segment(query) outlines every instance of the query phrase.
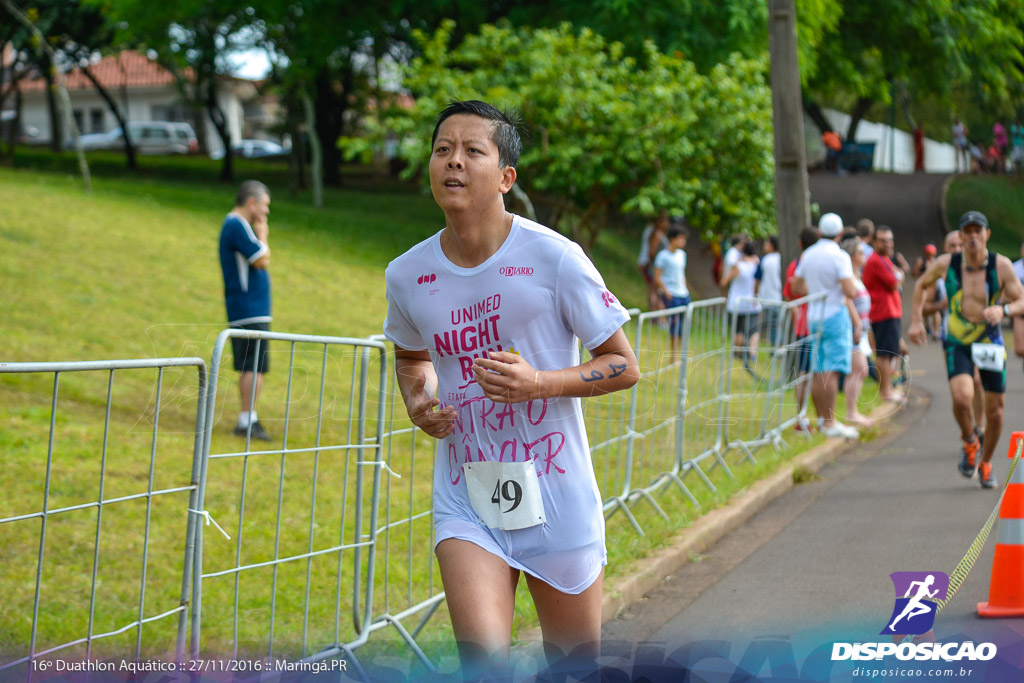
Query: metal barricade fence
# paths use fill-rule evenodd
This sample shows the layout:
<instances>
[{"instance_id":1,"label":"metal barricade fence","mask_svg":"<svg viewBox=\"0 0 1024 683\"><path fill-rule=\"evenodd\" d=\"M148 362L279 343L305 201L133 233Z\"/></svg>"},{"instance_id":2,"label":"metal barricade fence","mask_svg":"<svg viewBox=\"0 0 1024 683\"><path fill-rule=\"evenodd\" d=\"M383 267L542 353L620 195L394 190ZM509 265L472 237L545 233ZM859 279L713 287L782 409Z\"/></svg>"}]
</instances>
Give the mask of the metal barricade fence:
<instances>
[{"instance_id":1,"label":"metal barricade fence","mask_svg":"<svg viewBox=\"0 0 1024 683\"><path fill-rule=\"evenodd\" d=\"M361 674L354 652L375 632L392 628L429 669L434 667L415 640L445 597L434 565L431 496L435 443L412 426L396 386L390 354L381 337L355 339L228 329L219 335L213 354L209 381L200 358L75 364L0 364L0 372L51 372L55 374L46 481L53 463L57 384L61 371L106 369L121 370L184 366L199 366L200 376L193 439L193 470L187 486L152 488L161 387L158 377L148 492L105 498L102 465L98 500L54 507L46 486L42 511L0 517L0 526L42 519L29 654L0 667L0 671L85 643L89 657L93 642L137 629L136 657L143 656L142 625L179 616L174 644L179 656L220 656L316 660L345 655ZM629 392L584 400L584 413L606 516L622 510L638 533L644 534L630 508L642 499L668 520L656 496L677 487L695 507L694 480L714 491L711 473L719 467L732 478L725 454L737 448L751 461L756 447L781 444L781 432L805 415L808 376L798 373L799 358L816 341L794 337L793 314L803 304L824 305L820 296L783 304L760 302L773 310L769 332L747 360L757 377L751 377L734 342L737 320L728 314L722 297L667 310L633 314L627 329L640 364L641 381ZM156 497L188 492L191 500L165 516L187 518L184 566L178 574L177 606L154 615L145 611L146 561L137 618L98 634L91 616L100 597L95 578L100 559L101 520L105 506L135 500L147 501L145 547L150 547L150 509ZM87 636L61 644L42 643L37 633L48 517L95 508L97 513ZM262 393L263 414L284 414L278 421L263 420L281 441L258 451L249 436L220 448L229 428L218 424L218 383L225 346L231 338L249 338L258 346L274 341L274 364L286 361L286 382L273 375ZM234 389L221 387L220 405L233 404ZM111 400L108 393L105 431L109 431ZM191 637L186 644L187 616L191 616ZM220 533L205 534L213 522Z\"/></svg>"},{"instance_id":2,"label":"metal barricade fence","mask_svg":"<svg viewBox=\"0 0 1024 683\"><path fill-rule=\"evenodd\" d=\"M373 340L228 329L219 334L213 353L203 434L203 455L197 509L203 515L224 521L225 530L210 535L197 528L190 652L193 659L205 655L249 659L298 659L314 661L345 654L359 668L352 651L366 642L373 613L382 446L388 381L388 360L384 344ZM218 382L225 346L230 338L247 338L256 342L255 362L262 344L286 342L287 350L270 353L271 361L286 361L287 381L266 382L260 404L265 411L275 401L282 407L283 419L266 423L281 441L257 450L247 434L244 449L236 436L226 449L213 449ZM226 427L216 430L218 446Z\"/></svg>"},{"instance_id":3,"label":"metal barricade fence","mask_svg":"<svg viewBox=\"0 0 1024 683\"><path fill-rule=\"evenodd\" d=\"M0 364L0 377L23 396L7 416L21 431L7 430L8 457L4 465L4 490L10 493L0 505L0 532L4 554L0 582L5 587L0 675L32 680L39 659L172 658L184 654L194 533L199 519L188 510L196 509L207 381L206 364L199 358ZM139 394L151 393L146 412L139 416L136 407ZM38 375L53 375L48 409L44 399L46 388ZM87 429L82 423L102 420L102 433ZM36 496L41 507L35 509L25 501ZM40 418L48 414L45 432ZM193 367L198 377L189 379Z\"/></svg>"},{"instance_id":4,"label":"metal barricade fence","mask_svg":"<svg viewBox=\"0 0 1024 683\"><path fill-rule=\"evenodd\" d=\"M408 420L404 402L397 387L395 372L390 372L387 385L385 425L381 435L383 458L389 469L402 477L387 477L382 482L380 524L374 531L378 548L376 577L383 579L376 591L378 598L370 627L371 631L391 627L429 670L434 670L434 665L415 640L445 599L433 554L432 482L436 441L426 436ZM405 626L405 621L417 617L416 625L410 629ZM385 343L384 335L373 335L370 340ZM390 366L394 367L393 349Z\"/></svg>"},{"instance_id":5,"label":"metal barricade fence","mask_svg":"<svg viewBox=\"0 0 1024 683\"><path fill-rule=\"evenodd\" d=\"M756 462L753 450L769 444L776 449L785 444L782 434L784 430L805 418L811 374L800 374L801 354L814 354L821 332L797 339L794 319L803 306L824 306L824 292L791 302L785 302L744 297L737 300L738 307L760 309L749 316L731 315L729 353L736 363L725 376L723 400L725 406L724 437L726 450L739 449L747 461Z\"/></svg>"},{"instance_id":6,"label":"metal barricade fence","mask_svg":"<svg viewBox=\"0 0 1024 683\"><path fill-rule=\"evenodd\" d=\"M624 468L626 472L620 487L613 492L605 490L607 515L621 509L639 534L644 534L639 524L628 508L631 503L642 500L650 504L664 520L669 518L653 496L669 483L674 483L696 507L697 500L683 479L695 467L685 455L687 443L684 415L688 405L696 396L688 388L688 369L695 360L706 369L714 364L716 351L724 338L723 299L712 299L665 310L640 313L632 343L640 365L641 379L630 391L630 413L626 433L628 437ZM697 330L709 331L717 325L717 343L710 351L691 344L691 332L696 322Z\"/></svg>"}]
</instances>

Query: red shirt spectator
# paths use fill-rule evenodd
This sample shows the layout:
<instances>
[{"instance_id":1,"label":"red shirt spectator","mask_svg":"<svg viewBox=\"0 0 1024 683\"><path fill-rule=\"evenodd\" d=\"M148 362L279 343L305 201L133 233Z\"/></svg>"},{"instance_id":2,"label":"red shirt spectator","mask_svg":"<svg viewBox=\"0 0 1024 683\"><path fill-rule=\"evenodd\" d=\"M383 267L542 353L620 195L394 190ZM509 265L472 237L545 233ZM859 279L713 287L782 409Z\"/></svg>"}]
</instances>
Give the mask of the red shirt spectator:
<instances>
[{"instance_id":1,"label":"red shirt spectator","mask_svg":"<svg viewBox=\"0 0 1024 683\"><path fill-rule=\"evenodd\" d=\"M899 287L902 280L900 272L889 257L880 255L876 249L864 266L862 274L862 280L871 297L871 306L869 317L872 323L902 317L902 301Z\"/></svg>"},{"instance_id":2,"label":"red shirt spectator","mask_svg":"<svg viewBox=\"0 0 1024 683\"><path fill-rule=\"evenodd\" d=\"M807 317L807 304L803 304L793 311L794 321L794 332L796 338L806 337L809 333ZM794 295L792 291L791 283L799 260L795 260L791 262L787 268L783 293L784 298L789 301L799 298Z\"/></svg>"}]
</instances>

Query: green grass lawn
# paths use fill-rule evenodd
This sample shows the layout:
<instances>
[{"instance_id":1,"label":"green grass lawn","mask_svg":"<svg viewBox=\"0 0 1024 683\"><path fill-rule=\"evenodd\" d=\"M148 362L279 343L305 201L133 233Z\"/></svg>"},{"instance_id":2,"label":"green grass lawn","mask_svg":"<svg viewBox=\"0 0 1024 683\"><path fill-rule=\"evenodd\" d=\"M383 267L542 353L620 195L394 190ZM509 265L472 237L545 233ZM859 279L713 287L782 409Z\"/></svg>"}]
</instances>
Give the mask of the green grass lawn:
<instances>
[{"instance_id":1,"label":"green grass lawn","mask_svg":"<svg viewBox=\"0 0 1024 683\"><path fill-rule=\"evenodd\" d=\"M199 356L208 362L224 316L217 247L220 223L232 204L234 186L217 182L217 165L204 159L142 159L143 171L126 177L118 154L92 155L94 194L84 194L71 157L31 152L19 159L17 170L0 169L0 245L3 249L4 315L0 362ZM196 372L177 368L160 375L161 405L156 411L157 374L153 371L118 372L108 400L108 374L61 375L51 477L45 478L53 375L0 375L0 485L7 495L0 503L0 518L37 511L47 490L49 509L95 501L102 473L105 498L190 484ZM326 191L324 210L311 209L307 195L289 196L283 166L239 161L239 176L265 179L274 193L270 214L275 331L362 338L379 332L386 310L383 275L387 262L441 227L443 218L430 197L416 189L357 171L346 175L350 188ZM178 605L187 494L173 494L107 506L101 521L93 508L52 519L47 534L37 649L84 635L95 600L96 634L136 619L143 584L147 617ZM228 540L206 527L205 570L216 571L356 539L355 511L368 503L355 497L359 454L341 450L288 456L271 454L212 460L206 507L233 538ZM231 574L204 581L203 645L209 652L266 654L271 611L275 621L275 653L293 656L354 635L348 604L355 566L338 573L336 555L254 570L237 579ZM272 372L261 400L261 416L279 437L285 410L289 411L289 448L353 442L351 353L297 345L289 383L292 348L275 341ZM668 521L642 500L631 505L645 536L639 536L621 512L608 518L609 580L630 573L630 562L666 544L675 532L808 446L788 436L789 448L759 450L757 466L741 465L739 450L726 455L736 479L710 468L714 492L692 475L683 480L700 501L698 510L677 489L658 496ZM399 611L441 589L430 551L430 520L423 518L388 530L378 540L376 611ZM0 583L14 587L0 604L0 653L23 653L30 634L40 522L34 518L0 526L0 543L5 553ZM387 444L384 456L404 478L385 477L379 528L429 508L432 443L402 436ZM628 307L645 300L645 288L635 270L635 235L608 232L592 255L613 290ZM644 381L636 430L641 431L673 409L675 378L654 376ZM229 433L237 400L231 372L219 379L212 454L233 452L241 446ZM671 431L640 441L631 477L643 486L671 460ZM791 394L776 404L739 397L733 406L733 438L755 434L763 414L794 409ZM754 392L755 382L733 361L722 365L706 363L690 379L706 394L729 372L734 393ZM586 404L594 444L624 420L622 396ZM599 481L606 496L622 484L621 451L612 448L594 458ZM143 628L144 654L167 652L173 646L173 629L162 622ZM450 655L451 638L446 619L435 616L422 637ZM93 653L131 653L139 636L134 630L98 644ZM516 632L537 624L529 599L517 600ZM100 533L99 594L90 596L94 538ZM664 331L648 337L643 352L652 357L665 352ZM713 433L692 430L689 438L713 442ZM144 553L151 568L144 585L140 577ZM869 411L875 402L866 388L861 410ZM404 425L404 409L396 406L396 425ZM149 543L143 543L146 520L152 525ZM709 355L721 346L721 339L707 343ZM329 402L318 403L321 381ZM109 408L111 430L102 429Z\"/></svg>"}]
</instances>

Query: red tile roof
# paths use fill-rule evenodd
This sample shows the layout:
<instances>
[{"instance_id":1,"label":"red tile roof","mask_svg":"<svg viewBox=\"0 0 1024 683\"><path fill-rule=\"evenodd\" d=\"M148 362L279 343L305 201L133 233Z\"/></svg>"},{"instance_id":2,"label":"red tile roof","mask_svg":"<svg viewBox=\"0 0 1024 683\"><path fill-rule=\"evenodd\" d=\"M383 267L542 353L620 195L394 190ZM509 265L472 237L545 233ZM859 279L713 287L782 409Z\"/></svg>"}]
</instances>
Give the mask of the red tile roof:
<instances>
[{"instance_id":1,"label":"red tile roof","mask_svg":"<svg viewBox=\"0 0 1024 683\"><path fill-rule=\"evenodd\" d=\"M108 55L90 67L90 71L105 88L164 86L174 84L174 78L171 72L139 52L127 50L115 55ZM93 88L92 82L76 67L65 75L65 86L70 90ZM22 82L22 91L31 91L44 90L47 86L44 78L40 77ZM187 70L186 74L191 75L191 70Z\"/></svg>"}]
</instances>

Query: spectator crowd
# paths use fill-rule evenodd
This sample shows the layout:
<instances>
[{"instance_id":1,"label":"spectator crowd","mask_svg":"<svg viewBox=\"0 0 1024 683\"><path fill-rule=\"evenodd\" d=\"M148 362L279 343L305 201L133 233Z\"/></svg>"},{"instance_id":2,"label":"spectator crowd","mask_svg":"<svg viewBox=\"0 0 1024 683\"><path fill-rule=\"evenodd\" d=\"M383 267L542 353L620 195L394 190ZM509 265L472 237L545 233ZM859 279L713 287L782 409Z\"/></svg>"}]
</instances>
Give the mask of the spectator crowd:
<instances>
[{"instance_id":1,"label":"spectator crowd","mask_svg":"<svg viewBox=\"0 0 1024 683\"><path fill-rule=\"evenodd\" d=\"M1011 310L1019 298L1024 310L1024 242L1019 259L1011 263L987 249L988 223L982 213L967 212L959 229L947 233L940 256L937 244L927 243L912 264L897 250L897 230L864 217L850 227L835 212L822 215L817 226L809 226L799 235L800 256L783 267L777 235L759 241L737 234L711 246L713 277L726 298L736 356L752 374L761 343L780 344L780 304L818 293L825 295L823 304L792 309L796 371L812 374L809 396L817 417L817 426L802 418L794 427L799 431L819 430L828 436L856 439L872 421L859 411L861 390L867 380L877 382L879 399L897 404L905 400L908 349L903 330L904 305L912 306L914 320L907 337L919 344L929 340L941 343L948 359L968 348L966 364L947 360L951 387L970 381L969 407L954 408L964 414L963 457L982 446L987 421L998 439L1006 372L999 387L991 375L983 387L986 370L970 359L974 341L1003 344L994 316L1013 328L1015 354L1024 359L1024 317ZM641 266L650 286L651 306L661 309L688 305L692 294L686 283L686 229L681 221L664 214L644 232ZM983 488L995 485L985 458L979 465L960 465L961 475L970 476L977 470ZM672 354L678 353L679 323L671 323ZM802 415L808 384L797 384L797 399ZM839 393L845 394L845 415L841 421L836 409ZM965 325L979 327L977 335L965 337L959 329ZM1016 123L1009 134L1016 149L1021 129ZM954 393L954 403L963 406L965 398ZM987 267L985 282L973 283ZM954 316L954 335L949 334L950 316ZM971 297L978 300L977 310L971 309ZM950 295L947 285L959 290Z\"/></svg>"}]
</instances>

